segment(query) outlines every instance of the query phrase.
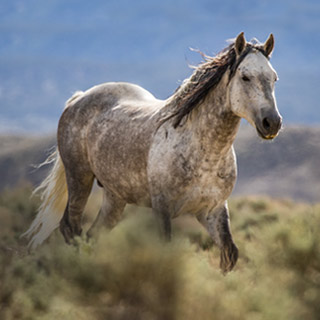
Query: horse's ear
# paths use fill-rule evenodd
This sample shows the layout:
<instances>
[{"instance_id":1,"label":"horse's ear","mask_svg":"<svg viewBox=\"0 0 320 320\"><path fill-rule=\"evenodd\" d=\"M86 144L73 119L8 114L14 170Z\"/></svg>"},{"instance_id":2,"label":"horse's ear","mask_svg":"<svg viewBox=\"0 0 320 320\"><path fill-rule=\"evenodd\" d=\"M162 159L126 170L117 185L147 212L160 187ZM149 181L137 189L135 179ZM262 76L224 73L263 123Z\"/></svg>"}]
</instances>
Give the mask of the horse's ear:
<instances>
[{"instance_id":1,"label":"horse's ear","mask_svg":"<svg viewBox=\"0 0 320 320\"><path fill-rule=\"evenodd\" d=\"M265 51L267 57L269 57L271 54L274 48L274 37L272 33L271 33L263 46L263 50Z\"/></svg>"},{"instance_id":2,"label":"horse's ear","mask_svg":"<svg viewBox=\"0 0 320 320\"><path fill-rule=\"evenodd\" d=\"M241 54L245 48L246 44L245 35L244 37L244 32L241 32L237 37L235 43L235 49L237 56L241 55Z\"/></svg>"}]
</instances>

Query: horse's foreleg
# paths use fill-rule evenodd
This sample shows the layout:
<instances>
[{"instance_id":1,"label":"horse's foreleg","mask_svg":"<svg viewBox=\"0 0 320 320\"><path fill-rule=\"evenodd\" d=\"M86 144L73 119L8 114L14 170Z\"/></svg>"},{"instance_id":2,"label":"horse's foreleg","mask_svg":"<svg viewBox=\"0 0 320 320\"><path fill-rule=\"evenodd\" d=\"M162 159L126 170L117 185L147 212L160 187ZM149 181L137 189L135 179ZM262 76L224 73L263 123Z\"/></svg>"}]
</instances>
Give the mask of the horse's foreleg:
<instances>
[{"instance_id":1,"label":"horse's foreleg","mask_svg":"<svg viewBox=\"0 0 320 320\"><path fill-rule=\"evenodd\" d=\"M93 175L89 175L80 179L74 179L67 175L68 193L68 202L62 219L60 222L60 230L64 237L66 242L70 243L74 236L80 236L82 231L82 214L88 198L90 194L93 182Z\"/></svg>"},{"instance_id":2,"label":"horse's foreleg","mask_svg":"<svg viewBox=\"0 0 320 320\"><path fill-rule=\"evenodd\" d=\"M236 246L233 241L231 232L230 227L229 214L227 204L210 213L206 216L200 214L198 217L199 222L206 228L212 238L219 247L221 252L220 255L220 267L223 272L228 272L232 270L236 263L238 258L238 250Z\"/></svg>"},{"instance_id":3,"label":"horse's foreleg","mask_svg":"<svg viewBox=\"0 0 320 320\"><path fill-rule=\"evenodd\" d=\"M106 227L107 229L111 229L121 220L123 212L126 202L120 199L113 194L104 190L103 196L103 200L101 208L96 219L91 227L87 233L87 237L92 237L96 235L98 231L102 227Z\"/></svg>"},{"instance_id":4,"label":"horse's foreleg","mask_svg":"<svg viewBox=\"0 0 320 320\"><path fill-rule=\"evenodd\" d=\"M160 196L152 198L152 208L155 215L158 219L159 223L161 236L163 236L165 241L170 241L171 239L171 218L170 213L166 204L166 201Z\"/></svg>"}]
</instances>

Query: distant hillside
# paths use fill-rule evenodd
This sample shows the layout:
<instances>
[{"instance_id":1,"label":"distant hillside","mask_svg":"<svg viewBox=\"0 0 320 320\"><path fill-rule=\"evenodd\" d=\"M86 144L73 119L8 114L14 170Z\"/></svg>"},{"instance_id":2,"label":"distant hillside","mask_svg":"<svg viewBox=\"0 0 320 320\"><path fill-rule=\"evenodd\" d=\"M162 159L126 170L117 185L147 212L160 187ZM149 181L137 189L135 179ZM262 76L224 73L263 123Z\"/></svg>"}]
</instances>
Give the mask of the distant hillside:
<instances>
[{"instance_id":1,"label":"distant hillside","mask_svg":"<svg viewBox=\"0 0 320 320\"><path fill-rule=\"evenodd\" d=\"M284 128L277 139L271 142L265 142L258 138L252 128L248 126L241 130L235 144L238 163L238 181L234 193L239 195L250 194L267 194L274 197L288 197L296 200L315 201L320 201L320 168L319 164L320 156L320 128L310 127L292 127Z\"/></svg>"},{"instance_id":2,"label":"distant hillside","mask_svg":"<svg viewBox=\"0 0 320 320\"><path fill-rule=\"evenodd\" d=\"M319 165L320 153L320 128L302 127L291 127L285 128L277 139L272 142L265 142L258 138L254 130L248 126L243 126L240 130L235 144L238 166L238 180L233 195L266 194L275 197L282 197L305 201L319 201L320 189L320 169ZM37 170L33 166L44 161L50 150L55 144L55 136L41 137L29 137L1 136L0 141L0 190L13 187L24 181L29 181L36 186L45 177L48 167L43 167Z\"/></svg>"},{"instance_id":3,"label":"distant hillside","mask_svg":"<svg viewBox=\"0 0 320 320\"><path fill-rule=\"evenodd\" d=\"M36 170L35 166L41 164L46 158L50 152L51 148L55 145L55 136L47 137L10 136L0 136L0 189L15 187L17 185L26 182L30 182L35 185L40 183L47 173L48 167L42 167Z\"/></svg>"}]
</instances>

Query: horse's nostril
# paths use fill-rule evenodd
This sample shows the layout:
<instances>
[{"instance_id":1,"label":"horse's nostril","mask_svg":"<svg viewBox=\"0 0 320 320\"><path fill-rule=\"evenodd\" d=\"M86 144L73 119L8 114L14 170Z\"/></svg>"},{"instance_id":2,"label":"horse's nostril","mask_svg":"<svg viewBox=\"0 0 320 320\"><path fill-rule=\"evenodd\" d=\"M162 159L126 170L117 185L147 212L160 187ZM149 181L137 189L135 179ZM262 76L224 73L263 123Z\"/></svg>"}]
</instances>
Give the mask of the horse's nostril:
<instances>
[{"instance_id":1,"label":"horse's nostril","mask_svg":"<svg viewBox=\"0 0 320 320\"><path fill-rule=\"evenodd\" d=\"M268 118L264 118L262 122L263 126L265 130L269 130L271 126L270 122L269 122Z\"/></svg>"}]
</instances>

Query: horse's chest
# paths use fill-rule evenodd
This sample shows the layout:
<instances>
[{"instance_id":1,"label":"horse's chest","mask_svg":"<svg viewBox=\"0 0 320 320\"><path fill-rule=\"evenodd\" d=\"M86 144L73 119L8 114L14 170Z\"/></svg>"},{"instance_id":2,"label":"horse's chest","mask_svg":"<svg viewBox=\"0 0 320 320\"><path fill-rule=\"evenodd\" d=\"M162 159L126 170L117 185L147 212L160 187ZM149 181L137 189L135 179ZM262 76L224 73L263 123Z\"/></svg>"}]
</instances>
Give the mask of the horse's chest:
<instances>
[{"instance_id":1,"label":"horse's chest","mask_svg":"<svg viewBox=\"0 0 320 320\"><path fill-rule=\"evenodd\" d=\"M236 177L236 167L234 153L232 149L226 155L222 157L218 154L205 155L200 152L184 153L182 152L174 154L162 154L158 162L162 164L155 180L153 180L154 184L158 186L158 192L164 193L171 204L172 210L175 216L183 212L194 213L199 213L199 211L212 209L226 200L231 193L235 183Z\"/></svg>"},{"instance_id":2,"label":"horse's chest","mask_svg":"<svg viewBox=\"0 0 320 320\"><path fill-rule=\"evenodd\" d=\"M194 207L198 208L205 207L212 208L224 201L228 198L232 191L236 180L236 165L233 157L231 158L226 158L220 159L215 162L206 161L198 163L198 166L190 170L186 176L187 176L190 182L186 181L186 191L182 201L190 204L190 207Z\"/></svg>"}]
</instances>

